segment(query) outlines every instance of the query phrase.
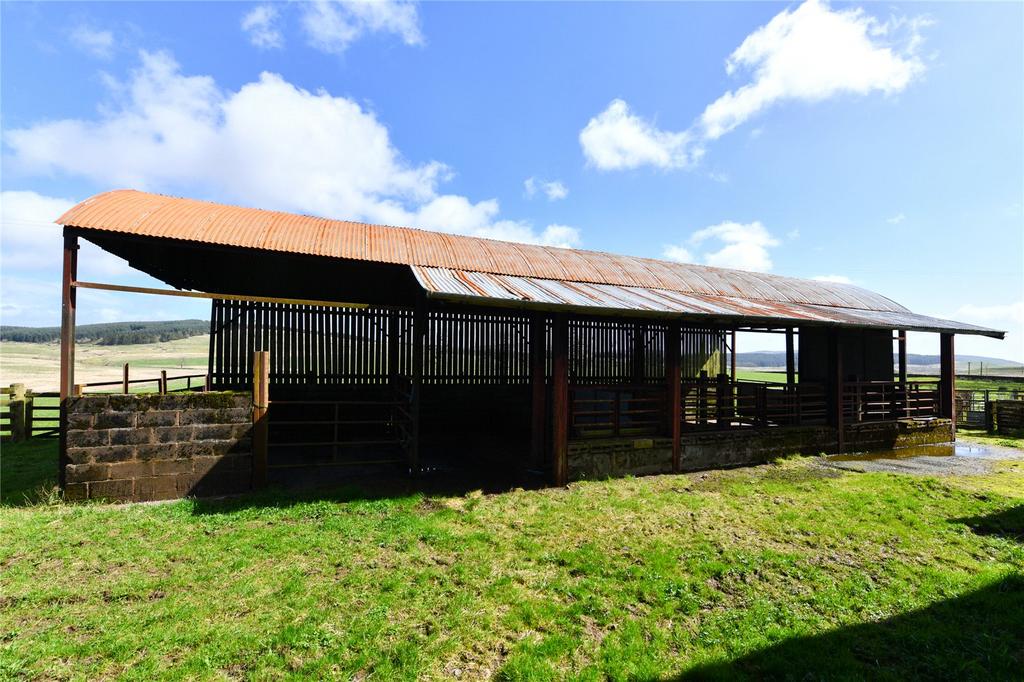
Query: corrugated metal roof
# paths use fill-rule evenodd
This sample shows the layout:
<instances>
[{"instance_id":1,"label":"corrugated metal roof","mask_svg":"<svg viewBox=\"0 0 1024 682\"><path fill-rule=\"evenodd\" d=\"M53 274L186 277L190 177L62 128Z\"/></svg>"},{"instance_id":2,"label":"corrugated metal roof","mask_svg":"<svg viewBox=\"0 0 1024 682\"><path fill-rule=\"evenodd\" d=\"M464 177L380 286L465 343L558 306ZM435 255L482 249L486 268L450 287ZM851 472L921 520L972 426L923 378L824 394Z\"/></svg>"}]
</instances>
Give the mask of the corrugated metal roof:
<instances>
[{"instance_id":1,"label":"corrugated metal roof","mask_svg":"<svg viewBox=\"0 0 1024 682\"><path fill-rule=\"evenodd\" d=\"M128 190L117 190L93 196L68 210L55 222L78 228L237 247L412 266L424 287L433 294L624 310L759 317L779 319L818 319L837 322L851 321L855 310L866 325L898 327L894 320L924 319L882 295L855 286L590 251L522 244L399 227L390 227L234 206ZM996 335L1001 333L958 323L945 323L942 329ZM865 315L868 311L880 314L874 318Z\"/></svg>"},{"instance_id":2,"label":"corrugated metal roof","mask_svg":"<svg viewBox=\"0 0 1024 682\"><path fill-rule=\"evenodd\" d=\"M804 303L895 311L905 309L884 296L853 286L822 282L597 252L520 244L408 228L380 226L220 204L119 189L91 197L68 210L56 222L77 227L230 246L389 263L451 268L458 270L566 281L653 288L706 295L733 296L766 301Z\"/></svg>"},{"instance_id":3,"label":"corrugated metal roof","mask_svg":"<svg viewBox=\"0 0 1024 682\"><path fill-rule=\"evenodd\" d=\"M906 311L876 311L828 305L797 303L770 303L741 297L683 293L664 289L549 280L417 266L412 266L415 276L431 297L466 302L481 298L480 303L504 301L544 306L569 306L575 308L666 315L710 316L718 318L735 318L768 325L809 323L974 334L1001 337L1002 332L964 323L945 320Z\"/></svg>"}]
</instances>

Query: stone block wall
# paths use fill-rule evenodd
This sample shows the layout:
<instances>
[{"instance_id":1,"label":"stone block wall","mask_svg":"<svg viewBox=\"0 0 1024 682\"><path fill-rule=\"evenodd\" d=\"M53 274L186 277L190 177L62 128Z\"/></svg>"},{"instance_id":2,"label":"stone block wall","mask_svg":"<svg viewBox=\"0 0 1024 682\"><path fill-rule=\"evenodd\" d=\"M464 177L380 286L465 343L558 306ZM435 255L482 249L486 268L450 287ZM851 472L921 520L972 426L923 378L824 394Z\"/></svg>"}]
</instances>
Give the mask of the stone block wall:
<instances>
[{"instance_id":1,"label":"stone block wall","mask_svg":"<svg viewBox=\"0 0 1024 682\"><path fill-rule=\"evenodd\" d=\"M250 489L252 473L251 437L252 402L249 394L212 392L159 395L91 395L70 399L67 411L67 455L65 497L72 500L103 499L110 501L146 501L241 492Z\"/></svg>"},{"instance_id":2,"label":"stone block wall","mask_svg":"<svg viewBox=\"0 0 1024 682\"><path fill-rule=\"evenodd\" d=\"M907 447L917 445L940 444L953 442L955 438L952 419L935 419L925 420L901 419L897 421L869 422L844 425L844 452L864 452Z\"/></svg>"}]
</instances>

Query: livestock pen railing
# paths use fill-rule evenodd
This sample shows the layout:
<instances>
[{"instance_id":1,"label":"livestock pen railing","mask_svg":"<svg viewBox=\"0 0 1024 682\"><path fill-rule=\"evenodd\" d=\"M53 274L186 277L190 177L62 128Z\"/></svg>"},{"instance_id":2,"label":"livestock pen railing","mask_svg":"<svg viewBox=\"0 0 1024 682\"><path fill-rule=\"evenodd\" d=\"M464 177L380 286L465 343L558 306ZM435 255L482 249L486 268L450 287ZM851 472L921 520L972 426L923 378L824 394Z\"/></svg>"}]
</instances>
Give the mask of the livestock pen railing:
<instances>
[{"instance_id":1,"label":"livestock pen railing","mask_svg":"<svg viewBox=\"0 0 1024 682\"><path fill-rule=\"evenodd\" d=\"M1024 390L1000 388L1002 389L956 390L956 415L957 425L962 427L987 428L988 424L986 413L987 405L993 401L1002 400L1024 400Z\"/></svg>"},{"instance_id":2,"label":"livestock pen railing","mask_svg":"<svg viewBox=\"0 0 1024 682\"><path fill-rule=\"evenodd\" d=\"M940 381L911 381L903 383L892 381L861 381L859 382L844 382L841 393L842 399L842 415L845 423L892 420L902 418L926 418L940 416Z\"/></svg>"},{"instance_id":3,"label":"livestock pen railing","mask_svg":"<svg viewBox=\"0 0 1024 682\"><path fill-rule=\"evenodd\" d=\"M680 422L683 430L709 430L756 426L761 427L824 423L826 419L825 388L819 384L800 384L790 385L761 382L732 381L723 376L716 379L696 379L681 382ZM672 417L667 388L663 385L639 384L574 386L570 388L569 420L571 437L583 438L671 434Z\"/></svg>"}]
</instances>

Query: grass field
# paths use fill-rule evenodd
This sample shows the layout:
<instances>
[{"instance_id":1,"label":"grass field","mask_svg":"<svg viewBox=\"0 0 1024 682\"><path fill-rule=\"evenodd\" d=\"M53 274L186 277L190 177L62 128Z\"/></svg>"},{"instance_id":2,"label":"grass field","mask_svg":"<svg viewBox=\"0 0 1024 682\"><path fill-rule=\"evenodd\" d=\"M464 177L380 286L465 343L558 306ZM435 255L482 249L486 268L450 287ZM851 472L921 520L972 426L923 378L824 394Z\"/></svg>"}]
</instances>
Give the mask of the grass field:
<instances>
[{"instance_id":1,"label":"grass field","mask_svg":"<svg viewBox=\"0 0 1024 682\"><path fill-rule=\"evenodd\" d=\"M957 376L956 386L957 390L1004 390L1009 391L1016 390L1024 392L1024 382L1019 381L994 379L981 379ZM749 381L759 381L775 383L785 383L786 379L785 372L737 368L737 379ZM907 380L934 381L939 378L935 376L911 375Z\"/></svg>"},{"instance_id":2,"label":"grass field","mask_svg":"<svg viewBox=\"0 0 1024 682\"><path fill-rule=\"evenodd\" d=\"M574 484L566 488L490 495L373 497L351 487L297 497L275 492L229 500L122 506L61 504L52 499L17 507L54 472L54 443L5 446L0 519L0 678L73 679L341 678L348 679L489 678L516 680L579 679L1020 679L1024 655L1024 463L1007 463L986 476L938 479L834 472L806 459L722 472Z\"/></svg>"}]
</instances>

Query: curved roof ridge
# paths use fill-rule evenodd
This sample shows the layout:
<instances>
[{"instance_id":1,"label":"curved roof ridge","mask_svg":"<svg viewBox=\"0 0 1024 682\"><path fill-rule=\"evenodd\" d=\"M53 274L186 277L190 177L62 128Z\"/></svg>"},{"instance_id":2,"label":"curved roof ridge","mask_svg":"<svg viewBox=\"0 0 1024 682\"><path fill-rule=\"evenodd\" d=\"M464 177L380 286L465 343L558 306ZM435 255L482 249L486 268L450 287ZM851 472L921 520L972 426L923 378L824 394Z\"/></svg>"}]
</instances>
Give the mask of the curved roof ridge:
<instances>
[{"instance_id":1,"label":"curved roof ridge","mask_svg":"<svg viewBox=\"0 0 1024 682\"><path fill-rule=\"evenodd\" d=\"M529 250L543 250L546 263L527 260L519 243L490 238L451 234L418 228L333 219L276 210L237 206L121 188L97 194L73 206L54 222L75 227L240 247L428 267L451 268L497 275L521 276L570 282L656 288L699 295L729 296L771 303L794 303L902 313L908 309L886 297L859 286L619 254L593 250L529 244ZM395 242L406 243L408 248L375 248L369 236L392 232Z\"/></svg>"}]
</instances>

